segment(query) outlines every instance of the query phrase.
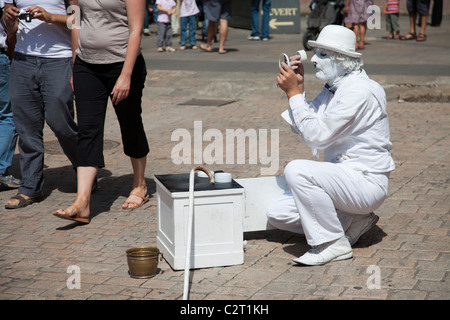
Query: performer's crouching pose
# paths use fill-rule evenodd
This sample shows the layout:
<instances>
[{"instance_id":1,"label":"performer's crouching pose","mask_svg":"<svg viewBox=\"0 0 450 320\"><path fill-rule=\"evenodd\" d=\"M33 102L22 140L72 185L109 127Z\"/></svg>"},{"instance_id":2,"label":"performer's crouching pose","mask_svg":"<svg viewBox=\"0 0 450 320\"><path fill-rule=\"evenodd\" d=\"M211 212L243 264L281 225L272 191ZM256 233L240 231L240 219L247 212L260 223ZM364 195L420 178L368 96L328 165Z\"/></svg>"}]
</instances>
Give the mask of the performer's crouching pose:
<instances>
[{"instance_id":1,"label":"performer's crouching pose","mask_svg":"<svg viewBox=\"0 0 450 320\"><path fill-rule=\"evenodd\" d=\"M286 93L289 100L289 107L282 115L294 132L302 136L306 144L312 148L316 161L319 149L324 151L324 162L306 160L293 160L285 168L284 175L290 191L268 207L267 214L270 223L280 229L305 234L307 242L313 248L293 261L306 265L321 265L331 261L347 259L353 256L352 245L379 220L373 213L383 202L387 194L389 174L395 167L390 151L392 147L390 140L389 123L386 107L385 92L379 84L369 78L362 68L361 53L355 52L356 37L352 31L342 26L330 25L323 28L317 40L309 42L315 53L311 61L316 69L316 78L326 81L324 89L313 101L306 101L304 90L304 71L298 57L291 57L290 61L291 67L282 63L277 80L280 88Z\"/></svg>"}]
</instances>

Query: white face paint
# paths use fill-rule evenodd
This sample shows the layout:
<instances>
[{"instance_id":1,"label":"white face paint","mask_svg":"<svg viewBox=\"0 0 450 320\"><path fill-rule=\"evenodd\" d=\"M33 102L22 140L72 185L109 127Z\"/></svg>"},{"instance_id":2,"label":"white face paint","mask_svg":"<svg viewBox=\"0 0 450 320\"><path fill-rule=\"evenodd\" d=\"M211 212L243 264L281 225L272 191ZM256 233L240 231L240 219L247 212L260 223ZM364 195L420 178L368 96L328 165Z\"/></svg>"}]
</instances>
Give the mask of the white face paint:
<instances>
[{"instance_id":1,"label":"white face paint","mask_svg":"<svg viewBox=\"0 0 450 320\"><path fill-rule=\"evenodd\" d=\"M317 48L314 49L315 53L311 60L316 70L316 78L331 83L337 78L341 76L345 75L345 70L333 59L330 58L333 53L327 50Z\"/></svg>"}]
</instances>

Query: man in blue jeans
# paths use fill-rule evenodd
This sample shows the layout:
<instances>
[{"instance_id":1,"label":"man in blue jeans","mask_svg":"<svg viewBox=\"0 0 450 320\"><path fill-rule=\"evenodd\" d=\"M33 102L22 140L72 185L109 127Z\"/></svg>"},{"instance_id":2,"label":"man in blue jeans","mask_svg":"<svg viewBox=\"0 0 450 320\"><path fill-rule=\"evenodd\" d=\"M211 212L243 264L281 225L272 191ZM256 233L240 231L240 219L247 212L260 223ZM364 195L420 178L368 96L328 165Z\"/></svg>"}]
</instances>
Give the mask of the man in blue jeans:
<instances>
[{"instance_id":1,"label":"man in blue jeans","mask_svg":"<svg viewBox=\"0 0 450 320\"><path fill-rule=\"evenodd\" d=\"M6 174L7 169L11 166L16 146L18 136L15 129L9 95L10 61L8 55L11 51L13 47L13 42L12 38L7 39L7 35L0 23L0 190L5 190L19 187L21 183L20 179L17 179L11 175ZM0 12L2 12L4 5L4 1L0 0ZM10 50L7 49L9 45Z\"/></svg>"},{"instance_id":2,"label":"man in blue jeans","mask_svg":"<svg viewBox=\"0 0 450 320\"><path fill-rule=\"evenodd\" d=\"M251 40L258 40L263 39L261 40L265 41L269 40L269 25L271 5L271 0L262 0L262 10L263 12L261 24L261 33L259 27L259 18L260 4L261 0L252 0L251 7L251 20L252 32L248 39Z\"/></svg>"},{"instance_id":3,"label":"man in blue jeans","mask_svg":"<svg viewBox=\"0 0 450 320\"><path fill-rule=\"evenodd\" d=\"M5 209L17 209L42 200L44 179L43 171L44 163L44 152L43 129L46 122L55 134L63 151L70 161L72 166L76 168L77 125L74 120L73 94L70 82L72 74L72 53L70 31L67 27L67 18L65 0L5 0L5 9L3 14L2 21L8 33L17 33L17 40L10 76L10 95L15 126L19 137L20 164L22 175L22 183L16 195L6 202ZM20 9L25 9L32 19L20 19L18 14Z\"/></svg>"}]
</instances>

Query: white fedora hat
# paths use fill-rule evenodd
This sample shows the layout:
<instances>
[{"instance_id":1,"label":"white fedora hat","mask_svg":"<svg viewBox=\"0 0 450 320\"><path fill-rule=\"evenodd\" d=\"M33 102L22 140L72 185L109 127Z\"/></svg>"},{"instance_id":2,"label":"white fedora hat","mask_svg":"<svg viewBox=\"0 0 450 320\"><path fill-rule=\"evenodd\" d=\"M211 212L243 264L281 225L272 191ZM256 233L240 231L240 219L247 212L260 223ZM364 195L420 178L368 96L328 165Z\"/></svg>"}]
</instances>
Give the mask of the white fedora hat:
<instances>
[{"instance_id":1,"label":"white fedora hat","mask_svg":"<svg viewBox=\"0 0 450 320\"><path fill-rule=\"evenodd\" d=\"M321 31L317 39L318 40L309 40L308 43L311 47L315 47L324 49L336 52L352 57L360 57L363 55L355 51L356 37L353 31L343 26L337 25L326 25Z\"/></svg>"}]
</instances>

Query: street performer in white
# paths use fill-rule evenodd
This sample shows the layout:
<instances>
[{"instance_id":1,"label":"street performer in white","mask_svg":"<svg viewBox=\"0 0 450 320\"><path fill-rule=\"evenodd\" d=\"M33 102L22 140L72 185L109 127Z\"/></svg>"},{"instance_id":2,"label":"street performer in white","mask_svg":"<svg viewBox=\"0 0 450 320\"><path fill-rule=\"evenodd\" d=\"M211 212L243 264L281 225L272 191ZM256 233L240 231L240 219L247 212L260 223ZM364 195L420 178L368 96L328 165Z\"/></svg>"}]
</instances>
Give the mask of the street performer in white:
<instances>
[{"instance_id":1,"label":"street performer in white","mask_svg":"<svg viewBox=\"0 0 450 320\"><path fill-rule=\"evenodd\" d=\"M387 194L389 174L395 167L390 151L392 147L390 140L389 123L386 107L385 92L379 84L369 78L362 68L361 54L355 51L356 38L352 31L342 26L328 25L321 32L317 40L308 42L315 54L311 60L316 70L316 78L327 82L324 89L313 101L307 101L304 90L304 70L298 56L290 57L290 67L283 62L277 80L279 86L286 94L289 100L289 108L281 115L290 125L293 131L302 136L306 144L312 148L315 160L292 160L283 171L290 191L268 207L267 214L270 223L277 228L303 234L312 249L293 261L305 265L318 265L353 257L352 245L379 220L373 213L383 202ZM323 150L324 162L318 161L317 154Z\"/></svg>"}]
</instances>

